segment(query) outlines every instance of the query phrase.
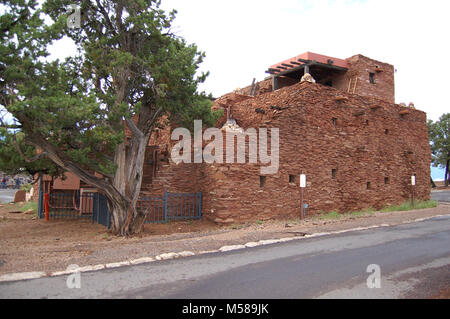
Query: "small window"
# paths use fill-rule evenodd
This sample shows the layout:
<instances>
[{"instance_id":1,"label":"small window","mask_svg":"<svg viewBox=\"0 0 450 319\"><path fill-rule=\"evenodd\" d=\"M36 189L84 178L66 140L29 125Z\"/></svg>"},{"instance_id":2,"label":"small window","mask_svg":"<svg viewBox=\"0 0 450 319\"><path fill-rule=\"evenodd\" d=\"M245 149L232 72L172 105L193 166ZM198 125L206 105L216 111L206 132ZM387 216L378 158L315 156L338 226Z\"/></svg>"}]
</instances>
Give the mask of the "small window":
<instances>
[{"instance_id":1,"label":"small window","mask_svg":"<svg viewBox=\"0 0 450 319\"><path fill-rule=\"evenodd\" d=\"M371 84L375 84L375 73L369 73L369 79Z\"/></svg>"},{"instance_id":2,"label":"small window","mask_svg":"<svg viewBox=\"0 0 450 319\"><path fill-rule=\"evenodd\" d=\"M384 183L387 184L389 184L389 177L385 177L384 179Z\"/></svg>"},{"instance_id":3,"label":"small window","mask_svg":"<svg viewBox=\"0 0 450 319\"><path fill-rule=\"evenodd\" d=\"M366 122L366 125L369 125L369 120L366 120L365 124Z\"/></svg>"},{"instance_id":4,"label":"small window","mask_svg":"<svg viewBox=\"0 0 450 319\"><path fill-rule=\"evenodd\" d=\"M332 179L335 179L336 178L337 170L338 169L332 169Z\"/></svg>"},{"instance_id":5,"label":"small window","mask_svg":"<svg viewBox=\"0 0 450 319\"><path fill-rule=\"evenodd\" d=\"M370 190L371 188L371 182L367 182L366 187L367 190Z\"/></svg>"},{"instance_id":6,"label":"small window","mask_svg":"<svg viewBox=\"0 0 450 319\"><path fill-rule=\"evenodd\" d=\"M337 126L337 118L332 118L332 122L333 126Z\"/></svg>"},{"instance_id":7,"label":"small window","mask_svg":"<svg viewBox=\"0 0 450 319\"><path fill-rule=\"evenodd\" d=\"M385 134L388 135L389 134L389 130L387 129L385 129Z\"/></svg>"},{"instance_id":8,"label":"small window","mask_svg":"<svg viewBox=\"0 0 450 319\"><path fill-rule=\"evenodd\" d=\"M260 188L263 188L265 184L266 180L266 176L260 176Z\"/></svg>"},{"instance_id":9,"label":"small window","mask_svg":"<svg viewBox=\"0 0 450 319\"><path fill-rule=\"evenodd\" d=\"M289 183L295 183L295 175L289 175Z\"/></svg>"}]
</instances>

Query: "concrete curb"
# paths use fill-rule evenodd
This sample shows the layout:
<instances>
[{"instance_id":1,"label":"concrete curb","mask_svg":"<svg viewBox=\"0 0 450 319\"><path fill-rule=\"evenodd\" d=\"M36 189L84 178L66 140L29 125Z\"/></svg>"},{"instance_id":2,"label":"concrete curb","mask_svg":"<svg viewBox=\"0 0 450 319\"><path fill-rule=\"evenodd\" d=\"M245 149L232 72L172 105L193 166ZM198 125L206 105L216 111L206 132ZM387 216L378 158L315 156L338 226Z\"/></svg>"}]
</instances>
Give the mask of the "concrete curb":
<instances>
[{"instance_id":1,"label":"concrete curb","mask_svg":"<svg viewBox=\"0 0 450 319\"><path fill-rule=\"evenodd\" d=\"M73 267L69 266L68 269L61 271L48 273L44 272L33 272L13 273L0 276L0 283L5 282L12 282L16 281L37 279L45 277L54 277L73 274L73 273L90 272L106 269L112 269L126 266L135 265L146 264L158 261L175 259L208 254L233 251L286 242L305 239L345 233L364 230L408 224L420 222L439 217L449 216L447 215L437 215L432 217L419 218L414 220L408 221L393 225L389 224L383 224L364 227L359 227L337 231L309 234L299 237L290 237L275 239L261 240L257 242L251 242L244 244L224 246L216 250L205 251L201 251L197 254L190 251L185 251L177 253L173 252L165 253L152 257L145 257L136 259L113 263L95 265L80 267Z\"/></svg>"}]
</instances>

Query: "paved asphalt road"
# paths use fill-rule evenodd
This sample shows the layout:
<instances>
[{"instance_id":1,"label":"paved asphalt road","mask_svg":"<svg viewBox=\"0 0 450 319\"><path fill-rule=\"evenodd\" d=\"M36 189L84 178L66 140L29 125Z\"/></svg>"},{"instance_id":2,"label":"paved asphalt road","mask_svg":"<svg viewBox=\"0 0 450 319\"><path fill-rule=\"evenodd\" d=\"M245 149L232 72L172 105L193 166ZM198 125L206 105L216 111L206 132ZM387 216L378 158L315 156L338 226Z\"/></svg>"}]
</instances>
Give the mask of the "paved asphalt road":
<instances>
[{"instance_id":1,"label":"paved asphalt road","mask_svg":"<svg viewBox=\"0 0 450 319\"><path fill-rule=\"evenodd\" d=\"M434 200L436 200L442 202L450 202L450 191L448 190L440 190L436 191L432 191L431 195L431 199Z\"/></svg>"},{"instance_id":2,"label":"paved asphalt road","mask_svg":"<svg viewBox=\"0 0 450 319\"><path fill-rule=\"evenodd\" d=\"M68 276L56 277L0 284L0 298L173 298L188 299L243 298L382 298L427 297L435 293L445 285L450 285L450 215L421 222L317 237L223 253L216 253L175 260L170 260L81 274L81 289L69 289L66 284ZM367 280L371 273L367 273L367 267L373 264L379 265L381 272L381 288L368 289Z\"/></svg>"},{"instance_id":3,"label":"paved asphalt road","mask_svg":"<svg viewBox=\"0 0 450 319\"><path fill-rule=\"evenodd\" d=\"M0 203L6 203L13 202L14 200L14 196L17 191L17 189L0 189Z\"/></svg>"}]
</instances>

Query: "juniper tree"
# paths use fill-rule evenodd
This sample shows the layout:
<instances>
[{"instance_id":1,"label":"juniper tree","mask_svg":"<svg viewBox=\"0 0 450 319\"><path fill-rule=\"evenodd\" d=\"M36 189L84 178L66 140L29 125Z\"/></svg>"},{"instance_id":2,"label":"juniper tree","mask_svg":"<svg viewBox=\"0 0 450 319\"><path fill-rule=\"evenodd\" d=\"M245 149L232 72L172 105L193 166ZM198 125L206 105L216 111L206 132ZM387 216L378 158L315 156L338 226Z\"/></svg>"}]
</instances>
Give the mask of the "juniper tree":
<instances>
[{"instance_id":1,"label":"juniper tree","mask_svg":"<svg viewBox=\"0 0 450 319\"><path fill-rule=\"evenodd\" d=\"M126 236L141 232L146 213L136 209L141 187L145 152L153 131L164 115L170 122L192 128L194 119L201 119L208 125L213 125L218 115L212 112L210 99L203 93L198 93L198 86L208 75L197 71L205 55L193 44L189 44L171 31L176 12L167 13L160 8L160 1L146 0L87 0L77 1L57 0L47 1L38 9L34 0L9 0L6 4L7 11L1 17L0 67L2 72L0 80L1 104L17 121L17 126L13 127L5 123L3 132L10 135L20 131L21 137L14 140L16 150L26 162L50 160L57 168L74 173L83 181L99 189L107 198L112 217L112 233ZM77 46L77 54L63 61L47 62L44 58L51 42L64 36L71 37ZM80 7L81 17L79 26L68 23L67 6L75 3ZM124 130L125 123L132 133L131 139L125 141ZM52 23L43 23L44 13L51 18ZM31 159L31 149L42 151Z\"/></svg>"}]
</instances>

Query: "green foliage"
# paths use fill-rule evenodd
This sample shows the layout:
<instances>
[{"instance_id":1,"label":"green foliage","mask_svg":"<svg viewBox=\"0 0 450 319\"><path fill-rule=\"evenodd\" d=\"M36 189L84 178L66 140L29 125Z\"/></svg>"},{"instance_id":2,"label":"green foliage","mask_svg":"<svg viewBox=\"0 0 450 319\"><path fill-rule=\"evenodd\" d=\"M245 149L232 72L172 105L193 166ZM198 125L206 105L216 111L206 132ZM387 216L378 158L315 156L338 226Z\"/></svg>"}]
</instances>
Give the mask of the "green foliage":
<instances>
[{"instance_id":1,"label":"green foliage","mask_svg":"<svg viewBox=\"0 0 450 319\"><path fill-rule=\"evenodd\" d=\"M31 184L25 184L21 185L20 189L22 190L26 190L24 191L28 192L32 189L33 185Z\"/></svg>"},{"instance_id":2,"label":"green foliage","mask_svg":"<svg viewBox=\"0 0 450 319\"><path fill-rule=\"evenodd\" d=\"M32 175L42 172L58 175L56 166L48 159L44 159L30 163L26 162L23 156L19 153L14 145L14 138L17 144L21 147L23 153L30 158L36 155L36 148L32 146L28 145L24 142L24 134L20 132L16 134L11 133L4 128L0 128L0 170L9 175L14 175L24 173L28 173Z\"/></svg>"},{"instance_id":3,"label":"green foliage","mask_svg":"<svg viewBox=\"0 0 450 319\"><path fill-rule=\"evenodd\" d=\"M319 215L319 219L328 220L340 219L342 216L343 215L337 212L333 211L328 213L322 214Z\"/></svg>"},{"instance_id":4,"label":"green foliage","mask_svg":"<svg viewBox=\"0 0 450 319\"><path fill-rule=\"evenodd\" d=\"M55 169L47 159L28 164L14 146L14 140L20 146L24 154L31 157L36 155L36 149L24 142L25 134L16 129L9 129L5 126L7 121L3 119L6 107L8 111L17 112L22 112L25 104L23 99L19 101L16 97L20 91L30 96L36 93L42 67L41 59L47 56L45 46L54 36L53 32L45 26L40 16L41 11L37 9L37 1L15 0L5 1L1 11L0 22L0 108L3 124L0 130L0 169L9 174L16 174L26 171L32 174L42 171L51 171Z\"/></svg>"},{"instance_id":5,"label":"green foliage","mask_svg":"<svg viewBox=\"0 0 450 319\"><path fill-rule=\"evenodd\" d=\"M387 206L380 210L380 212L408 211L418 209L432 208L437 207L437 201L429 200L431 201L415 201L413 206L410 200L399 205ZM335 211L326 213L322 212L317 216L318 219L323 220L336 220L344 218L355 217L360 217L367 216L373 214L378 211L373 208L368 208L363 210L343 213L339 213Z\"/></svg>"},{"instance_id":6,"label":"green foliage","mask_svg":"<svg viewBox=\"0 0 450 319\"><path fill-rule=\"evenodd\" d=\"M37 202L28 202L24 204L22 205L24 206L20 207L20 210L24 212L29 210L32 209L36 212L37 212L38 204Z\"/></svg>"},{"instance_id":7,"label":"green foliage","mask_svg":"<svg viewBox=\"0 0 450 319\"><path fill-rule=\"evenodd\" d=\"M437 201L431 200L429 201L416 201L415 200L414 205L409 201L399 205L389 206L382 209L381 212L403 211L407 211L411 210L418 209L432 208L437 207Z\"/></svg>"},{"instance_id":8,"label":"green foliage","mask_svg":"<svg viewBox=\"0 0 450 319\"><path fill-rule=\"evenodd\" d=\"M434 122L430 120L428 122L428 127L430 142L432 153L432 162L434 167L448 168L450 159L450 113L442 115L438 121Z\"/></svg>"},{"instance_id":9,"label":"green foliage","mask_svg":"<svg viewBox=\"0 0 450 319\"><path fill-rule=\"evenodd\" d=\"M220 114L211 111L210 96L198 91L198 85L206 80L207 74L196 74L205 56L194 44L190 44L170 31L176 12L165 13L160 7L160 1L146 0L115 1L111 0L92 1L48 0L40 8L35 0L7 0L0 21L0 107L4 108L17 120L18 126L12 129L4 122L0 131L0 169L10 173L26 170L32 173L39 172L58 174L58 166L44 158L29 164L17 150L16 143L27 158L35 156L40 145L48 143L81 168L91 172L95 171L111 177L115 171L114 156L119 144L124 141L124 119L137 119L138 128L148 136L164 116L171 122L179 126L192 127L194 119L202 119L206 125L214 125ZM77 55L62 61L45 62L48 47L53 41L67 36L76 42L78 50ZM66 7L71 4L79 4L82 12L82 28L68 28ZM51 23L45 24L44 17L51 17Z\"/></svg>"}]
</instances>

